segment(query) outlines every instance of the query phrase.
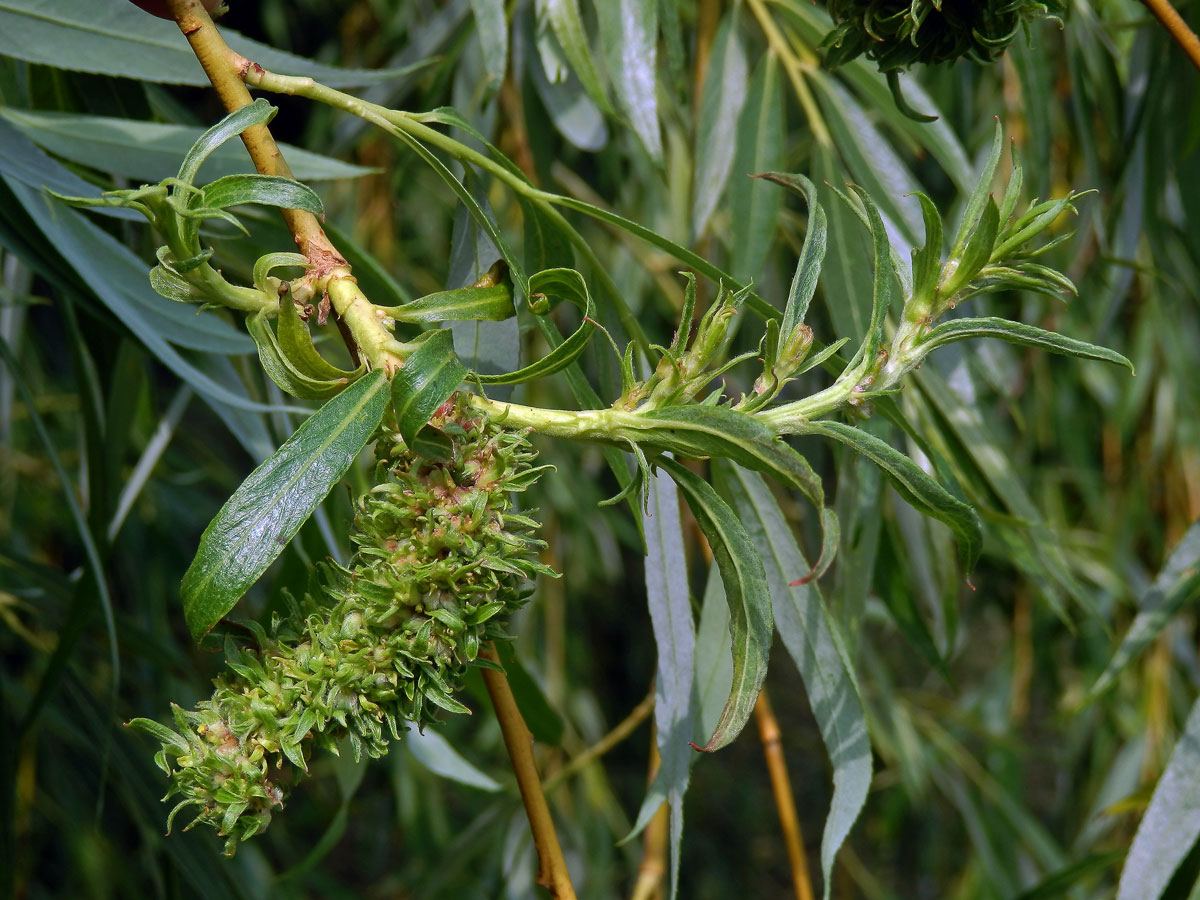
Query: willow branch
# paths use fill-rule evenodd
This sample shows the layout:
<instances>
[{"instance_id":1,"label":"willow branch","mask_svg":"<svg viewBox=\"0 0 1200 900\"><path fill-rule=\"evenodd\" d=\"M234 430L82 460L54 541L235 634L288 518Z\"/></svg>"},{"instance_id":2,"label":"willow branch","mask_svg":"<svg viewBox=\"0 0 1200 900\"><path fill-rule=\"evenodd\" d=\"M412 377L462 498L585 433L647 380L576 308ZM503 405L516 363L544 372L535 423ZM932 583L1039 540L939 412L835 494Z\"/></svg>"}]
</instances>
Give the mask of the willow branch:
<instances>
[{"instance_id":1,"label":"willow branch","mask_svg":"<svg viewBox=\"0 0 1200 900\"><path fill-rule=\"evenodd\" d=\"M537 882L548 888L554 900L575 900L575 894L537 771L532 752L532 737L522 717L505 674L500 670L484 668L482 674L500 725L532 831L539 862ZM479 655L499 665L499 657L490 645Z\"/></svg>"},{"instance_id":2,"label":"willow branch","mask_svg":"<svg viewBox=\"0 0 1200 900\"><path fill-rule=\"evenodd\" d=\"M544 788L548 794L567 780L594 762L632 734L635 729L653 712L655 700L653 690L621 722L594 744L574 757L559 771L546 781Z\"/></svg>"},{"instance_id":3,"label":"willow branch","mask_svg":"<svg viewBox=\"0 0 1200 900\"><path fill-rule=\"evenodd\" d=\"M402 356L396 353L391 335L382 324L375 308L357 287L346 261L330 241L317 217L305 210L281 209L281 214L299 249L312 266L306 279L318 290L328 289L334 307L354 338L346 344L353 358L357 358L356 342L372 366L390 372L402 366ZM200 0L168 0L168 7L228 113L253 103L244 80L250 62L229 48ZM241 131L241 138L259 174L292 177L291 172L267 126L260 124Z\"/></svg>"},{"instance_id":4,"label":"willow branch","mask_svg":"<svg viewBox=\"0 0 1200 900\"><path fill-rule=\"evenodd\" d=\"M229 48L200 0L168 0L171 12L228 113L251 104L252 98L243 81L247 61ZM317 218L309 211L283 209L282 214L301 252L320 270L347 264L330 242ZM267 126L261 123L246 129L240 135L259 174L291 177L291 172Z\"/></svg>"},{"instance_id":5,"label":"willow branch","mask_svg":"<svg viewBox=\"0 0 1200 900\"><path fill-rule=\"evenodd\" d=\"M1168 0L1143 0L1144 4L1166 29L1188 56L1195 66L1200 70L1200 40L1179 14Z\"/></svg>"},{"instance_id":6,"label":"willow branch","mask_svg":"<svg viewBox=\"0 0 1200 900\"><path fill-rule=\"evenodd\" d=\"M755 707L755 715L762 743L793 878L793 883L797 900L813 900L813 892L797 813L782 748L780 729L764 689L759 695Z\"/></svg>"}]
</instances>

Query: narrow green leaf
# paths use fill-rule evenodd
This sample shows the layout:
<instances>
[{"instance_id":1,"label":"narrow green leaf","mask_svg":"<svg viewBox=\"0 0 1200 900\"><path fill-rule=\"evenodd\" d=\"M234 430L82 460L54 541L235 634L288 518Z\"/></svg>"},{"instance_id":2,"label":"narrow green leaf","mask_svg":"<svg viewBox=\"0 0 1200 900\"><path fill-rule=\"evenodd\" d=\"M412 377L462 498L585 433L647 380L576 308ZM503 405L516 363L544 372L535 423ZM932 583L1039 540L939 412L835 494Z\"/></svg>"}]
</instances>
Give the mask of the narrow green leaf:
<instances>
[{"instance_id":1,"label":"narrow green leaf","mask_svg":"<svg viewBox=\"0 0 1200 900\"><path fill-rule=\"evenodd\" d=\"M398 321L408 323L434 323L450 321L503 321L516 315L511 285L504 283L488 287L467 287L428 294L402 306L386 308L387 314Z\"/></svg>"},{"instance_id":2,"label":"narrow green leaf","mask_svg":"<svg viewBox=\"0 0 1200 900\"><path fill-rule=\"evenodd\" d=\"M932 349L957 341L978 338L995 338L1016 344L1038 348L1059 354L1109 362L1127 367L1133 373L1133 365L1131 361L1116 351L1022 323L995 317L954 319L937 326L922 339L922 346Z\"/></svg>"},{"instance_id":3,"label":"narrow green leaf","mask_svg":"<svg viewBox=\"0 0 1200 900\"><path fill-rule=\"evenodd\" d=\"M942 252L943 228L940 213L931 199L922 192L917 192L916 196L921 205L924 220L925 242L921 250L913 249L912 280L912 299L920 306L929 303L934 296L942 267Z\"/></svg>"},{"instance_id":4,"label":"narrow green leaf","mask_svg":"<svg viewBox=\"0 0 1200 900\"><path fill-rule=\"evenodd\" d=\"M1118 886L1117 900L1156 900L1162 896L1176 871L1200 838L1200 699L1193 706L1167 766L1156 787L1150 803L1134 837Z\"/></svg>"},{"instance_id":5,"label":"narrow green leaf","mask_svg":"<svg viewBox=\"0 0 1200 900\"><path fill-rule=\"evenodd\" d=\"M721 574L729 606L734 676L731 692L715 729L702 750L710 753L725 746L736 738L751 715L765 677L773 629L771 599L762 562L743 526L730 508L707 483L676 461L663 456L657 463L669 473L683 493L701 529L709 543Z\"/></svg>"},{"instance_id":6,"label":"narrow green leaf","mask_svg":"<svg viewBox=\"0 0 1200 900\"><path fill-rule=\"evenodd\" d=\"M241 204L253 203L287 209L304 210L324 218L324 207L318 195L310 188L291 178L253 174L227 175L210 183L202 189L202 205L220 209Z\"/></svg>"},{"instance_id":7,"label":"narrow green leaf","mask_svg":"<svg viewBox=\"0 0 1200 900\"><path fill-rule=\"evenodd\" d=\"M340 371L334 378L315 378L303 372L283 350L277 337L264 313L260 312L247 317L246 322L247 329L257 345L260 361L264 370L274 383L287 393L302 399L326 399L340 392L350 380Z\"/></svg>"},{"instance_id":8,"label":"narrow green leaf","mask_svg":"<svg viewBox=\"0 0 1200 900\"><path fill-rule=\"evenodd\" d=\"M567 367L580 356L598 326L594 319L595 311L590 292L581 274L574 269L551 269L537 273L528 280L530 303L534 302L534 294L543 294L568 300L582 310L583 320L577 330L552 349L550 353L531 364L513 372L495 375L484 375L472 373L471 379L483 384L507 385L547 376Z\"/></svg>"},{"instance_id":9,"label":"narrow green leaf","mask_svg":"<svg viewBox=\"0 0 1200 900\"><path fill-rule=\"evenodd\" d=\"M999 225L999 212L993 197L989 194L977 225L960 256L950 257L958 264L952 274L939 289L942 297L950 299L975 278L992 257Z\"/></svg>"},{"instance_id":10,"label":"narrow green leaf","mask_svg":"<svg viewBox=\"0 0 1200 900\"><path fill-rule=\"evenodd\" d=\"M326 360L315 348L307 325L301 318L295 304L288 295L280 299L280 308L278 316L278 339L280 348L284 356L301 374L318 381L341 381L346 384L359 377L366 371L364 365L353 371L344 371Z\"/></svg>"},{"instance_id":11,"label":"narrow green leaf","mask_svg":"<svg viewBox=\"0 0 1200 900\"><path fill-rule=\"evenodd\" d=\"M181 588L185 618L192 636L198 641L218 622L267 568L347 470L380 423L388 399L388 383L382 372L375 371L360 379L313 414L271 457L251 473L218 513L202 535L196 557L185 574Z\"/></svg>"},{"instance_id":12,"label":"narrow green leaf","mask_svg":"<svg viewBox=\"0 0 1200 900\"><path fill-rule=\"evenodd\" d=\"M734 156L737 130L729 124L738 121L745 102L749 70L739 27L740 18L738 9L735 5L725 15L715 37L701 97L694 149L692 224L694 236L702 234L719 202L728 180Z\"/></svg>"},{"instance_id":13,"label":"narrow green leaf","mask_svg":"<svg viewBox=\"0 0 1200 900\"><path fill-rule=\"evenodd\" d=\"M404 745L420 764L436 775L469 787L489 792L501 791L501 784L466 760L447 739L437 732L427 728L423 731L411 729L405 736Z\"/></svg>"},{"instance_id":14,"label":"narrow green leaf","mask_svg":"<svg viewBox=\"0 0 1200 900\"><path fill-rule=\"evenodd\" d=\"M74 0L0 0L0 55L57 68L160 83L209 87L209 80L174 22L148 16L132 4L115 0L91 0L85 4ZM222 27L221 32L233 51L273 72L308 76L331 87L346 88L388 82L394 90L397 80L428 64L424 61L405 68L373 71L346 69L322 64L278 50Z\"/></svg>"},{"instance_id":15,"label":"narrow green leaf","mask_svg":"<svg viewBox=\"0 0 1200 900\"><path fill-rule=\"evenodd\" d=\"M783 195L758 181L747 176L777 170L782 167L784 150L783 139L786 128L782 86L778 60L773 53L762 57L751 79L743 109L738 119L735 152L732 167L733 179L729 189L731 214L730 267L736 277L744 281L759 281L777 228Z\"/></svg>"},{"instance_id":16,"label":"narrow green leaf","mask_svg":"<svg viewBox=\"0 0 1200 900\"><path fill-rule=\"evenodd\" d=\"M884 325L893 301L893 274L890 263L891 247L881 218L877 209L865 191L856 185L850 186L863 202L872 238L874 269L872 296L872 311L866 334L855 356L847 367L852 369L860 363L869 366L873 363L882 343Z\"/></svg>"},{"instance_id":17,"label":"narrow green leaf","mask_svg":"<svg viewBox=\"0 0 1200 900\"><path fill-rule=\"evenodd\" d=\"M653 161L661 165L663 153L658 114L657 93L658 0L609 0L595 5L610 76L621 108Z\"/></svg>"},{"instance_id":18,"label":"narrow green leaf","mask_svg":"<svg viewBox=\"0 0 1200 900\"><path fill-rule=\"evenodd\" d=\"M719 570L714 562L710 567L696 635L694 677L697 688L697 713L693 731L694 741L705 742L715 729L733 684L732 642L729 626L730 613Z\"/></svg>"},{"instance_id":19,"label":"narrow green leaf","mask_svg":"<svg viewBox=\"0 0 1200 900\"><path fill-rule=\"evenodd\" d=\"M489 90L494 91L498 88L507 70L508 58L509 33L505 10L504 0L470 0L476 24L476 31L482 52L485 70L489 80Z\"/></svg>"},{"instance_id":20,"label":"narrow green leaf","mask_svg":"<svg viewBox=\"0 0 1200 900\"><path fill-rule=\"evenodd\" d=\"M962 221L954 239L950 253L950 258L955 259L962 256L971 235L976 231L985 210L991 191L991 186L1003 149L1002 126L997 118L992 144L979 177L965 208Z\"/></svg>"},{"instance_id":21,"label":"narrow green leaf","mask_svg":"<svg viewBox=\"0 0 1200 900\"><path fill-rule=\"evenodd\" d=\"M200 129L188 126L101 116L6 107L0 113L35 143L62 158L109 173L135 179L135 183L154 183L177 174L179 162L200 135ZM295 178L301 182L355 178L365 176L377 170L344 162L280 142L280 148ZM248 174L254 171L253 164L241 142L221 146L208 157L203 170L211 179L233 174Z\"/></svg>"},{"instance_id":22,"label":"narrow green leaf","mask_svg":"<svg viewBox=\"0 0 1200 900\"><path fill-rule=\"evenodd\" d=\"M780 348L797 326L804 324L809 306L814 295L827 247L827 218L823 208L818 201L815 186L804 175L767 172L762 177L790 189L804 197L809 207L809 221L800 255L791 285L780 328Z\"/></svg>"},{"instance_id":23,"label":"narrow green leaf","mask_svg":"<svg viewBox=\"0 0 1200 900\"><path fill-rule=\"evenodd\" d=\"M728 458L748 468L768 474L785 484L801 491L818 510L824 507L823 488L820 479L805 459L765 425L749 415L722 407L693 406L665 407L639 416L639 430L635 438L684 456Z\"/></svg>"},{"instance_id":24,"label":"narrow green leaf","mask_svg":"<svg viewBox=\"0 0 1200 900\"><path fill-rule=\"evenodd\" d=\"M646 542L645 578L651 623L658 653L655 681L655 709L656 739L661 761L658 777L670 807L671 898L677 893L681 837L683 825L683 798L688 786L691 761L690 735L693 719L693 673L695 658L695 636L688 585L688 576L678 498L672 481L664 472L658 472L651 479L648 504L643 523Z\"/></svg>"},{"instance_id":25,"label":"narrow green leaf","mask_svg":"<svg viewBox=\"0 0 1200 900\"><path fill-rule=\"evenodd\" d=\"M1188 530L1173 550L1151 587L1139 599L1139 611L1109 663L1088 692L1084 704L1092 702L1113 684L1119 674L1148 646L1157 638L1168 624L1184 606L1200 598L1200 522L1195 522Z\"/></svg>"},{"instance_id":26,"label":"narrow green leaf","mask_svg":"<svg viewBox=\"0 0 1200 900\"><path fill-rule=\"evenodd\" d=\"M536 0L537 14L548 22L558 43L587 94L603 112L611 113L612 109L593 58L584 27L577 0Z\"/></svg>"},{"instance_id":27,"label":"narrow green leaf","mask_svg":"<svg viewBox=\"0 0 1200 900\"><path fill-rule=\"evenodd\" d=\"M977 515L971 507L956 498L906 456L882 440L862 430L840 422L823 420L805 423L798 432L822 435L838 440L879 465L904 499L920 511L947 524L956 535L960 559L965 570L969 573L977 560L982 546L982 527Z\"/></svg>"},{"instance_id":28,"label":"narrow green leaf","mask_svg":"<svg viewBox=\"0 0 1200 900\"><path fill-rule=\"evenodd\" d=\"M821 285L826 308L834 327L834 332L857 342L865 339L871 314L872 284L869 249L865 245L854 218L833 187L847 182L847 174L838 162L831 149L818 146L815 150L815 178L818 194L829 220L828 251L821 275Z\"/></svg>"},{"instance_id":29,"label":"narrow green leaf","mask_svg":"<svg viewBox=\"0 0 1200 900\"><path fill-rule=\"evenodd\" d=\"M157 264L149 273L149 279L152 287L160 296L176 302L200 304L206 302L207 297L179 275Z\"/></svg>"},{"instance_id":30,"label":"narrow green leaf","mask_svg":"<svg viewBox=\"0 0 1200 900\"><path fill-rule=\"evenodd\" d=\"M833 769L834 791L822 839L821 858L825 898L830 898L832 868L837 854L864 805L872 778L872 758L864 710L853 671L819 590L813 585L793 583L794 574L809 568L779 507L761 477L736 466L722 464L716 467L721 492L728 498L763 564L774 611L774 620L786 648L799 669Z\"/></svg>"},{"instance_id":31,"label":"narrow green leaf","mask_svg":"<svg viewBox=\"0 0 1200 900\"><path fill-rule=\"evenodd\" d=\"M424 333L419 347L405 359L403 367L392 377L392 400L399 431L406 444L411 444L417 434L428 422L433 413L452 395L467 374L467 370L454 352L452 333L446 328Z\"/></svg>"},{"instance_id":32,"label":"narrow green leaf","mask_svg":"<svg viewBox=\"0 0 1200 900\"><path fill-rule=\"evenodd\" d=\"M222 145L248 128L256 125L267 124L278 111L265 99L260 97L248 106L244 106L227 115L201 135L188 151L178 171L178 178L188 184L192 184L200 167L207 158Z\"/></svg>"}]
</instances>

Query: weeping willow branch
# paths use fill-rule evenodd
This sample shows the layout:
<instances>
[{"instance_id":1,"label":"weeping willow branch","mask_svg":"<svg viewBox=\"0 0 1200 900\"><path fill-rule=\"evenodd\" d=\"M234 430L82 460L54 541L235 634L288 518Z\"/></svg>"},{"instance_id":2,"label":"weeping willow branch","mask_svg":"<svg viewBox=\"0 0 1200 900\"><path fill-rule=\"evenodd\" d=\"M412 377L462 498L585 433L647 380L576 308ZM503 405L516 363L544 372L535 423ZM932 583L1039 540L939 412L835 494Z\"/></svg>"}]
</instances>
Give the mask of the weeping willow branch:
<instances>
[{"instance_id":1,"label":"weeping willow branch","mask_svg":"<svg viewBox=\"0 0 1200 900\"><path fill-rule=\"evenodd\" d=\"M232 112L251 103L252 98L242 79L240 68L246 61L229 48L200 0L169 0L170 9L227 112ZM308 211L283 209L282 214L301 252L313 263L345 265L345 261L333 247L316 217ZM240 134L259 174L293 177L266 124L252 126Z\"/></svg>"},{"instance_id":2,"label":"weeping willow branch","mask_svg":"<svg viewBox=\"0 0 1200 900\"><path fill-rule=\"evenodd\" d=\"M523 719L505 675L501 670L483 668L482 675L498 719L530 824L539 860L537 882L548 888L554 900L577 900L535 764L532 751L532 736ZM480 651L480 657L499 664L499 657L491 645Z\"/></svg>"},{"instance_id":3,"label":"weeping willow branch","mask_svg":"<svg viewBox=\"0 0 1200 900\"><path fill-rule=\"evenodd\" d=\"M1179 14L1168 0L1142 0L1151 12L1167 30L1197 68L1200 69L1200 40Z\"/></svg>"},{"instance_id":4,"label":"weeping willow branch","mask_svg":"<svg viewBox=\"0 0 1200 900\"><path fill-rule=\"evenodd\" d=\"M284 208L280 211L299 249L311 265L308 277L316 292L328 290L335 309L353 337L346 343L352 357L357 358L355 341L373 367L392 371L402 366L402 359L389 350L393 340L375 313L375 308L359 290L347 262L330 241L316 216L309 211ZM200 0L169 0L170 10L227 111L231 113L253 102L243 79L249 62L229 48ZM267 126L261 123L241 131L241 137L258 173L292 178L291 172Z\"/></svg>"}]
</instances>

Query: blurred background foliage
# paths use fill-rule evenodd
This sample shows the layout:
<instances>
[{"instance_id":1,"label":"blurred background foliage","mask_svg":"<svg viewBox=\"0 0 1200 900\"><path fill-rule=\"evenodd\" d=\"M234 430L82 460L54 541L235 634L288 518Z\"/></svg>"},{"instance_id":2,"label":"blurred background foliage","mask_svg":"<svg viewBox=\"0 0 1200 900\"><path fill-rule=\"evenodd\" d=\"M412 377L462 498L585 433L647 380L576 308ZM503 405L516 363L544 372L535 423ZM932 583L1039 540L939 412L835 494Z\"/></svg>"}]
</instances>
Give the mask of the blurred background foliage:
<instances>
[{"instance_id":1,"label":"blurred background foliage","mask_svg":"<svg viewBox=\"0 0 1200 900\"><path fill-rule=\"evenodd\" d=\"M991 67L962 60L902 77L908 103L940 118L924 125L898 113L883 77L862 58L831 73L816 65L828 18L808 0L581 3L584 41L563 47L551 20L566 4L552 0L265 0L234 4L221 26L331 67L405 70L385 79L346 75L369 98L412 111L453 104L541 186L613 209L708 257L782 307L806 215L776 187L744 176L772 168L869 188L901 253L923 240L914 189L926 191L953 221L998 119L1024 156L1029 195L1092 189L1049 261L1076 280L1077 299L1006 293L971 300L971 315L1000 314L1118 349L1138 373L998 344L958 344L935 355L900 397L900 406L986 521L985 555L968 586L957 568L950 532L904 505L868 463L802 440L841 516L844 544L823 588L851 643L875 751L875 775L867 805L834 868L833 896L879 898L1107 897L1113 894L1126 850L1200 685L1195 633L1200 506L1200 398L1194 374L1200 337L1200 101L1196 72L1138 2L1074 0L1062 28L1042 22ZM173 307L152 294L144 275L156 241L145 226L117 215L84 219L46 202L38 185L124 187L170 175L193 136L222 113L195 75L139 55L95 51L119 0L84 5L93 28L52 46L18 38L28 2L0 3L0 329L6 362L0 381L0 885L16 897L536 897L529 833L483 689L467 700L476 711L370 765L324 757L268 833L225 860L212 833L163 834L162 782L149 741L121 724L200 699L222 658L192 648L178 608L178 583L206 523L245 475L292 431L304 413L261 375L250 341L218 315ZM515 629L527 712L548 778L628 715L650 691L655 665L637 531L627 508L596 506L617 489L597 450L537 442L558 471L535 491L558 581L544 581ZM354 270L370 296L414 296L469 282L490 263L441 181L403 146L332 110L274 96L276 137L317 154L292 166L322 193L339 246L377 259ZM761 747L749 729L732 748L696 761L686 805L681 894L700 898L793 896ZM644 796L652 738L645 722L602 759L556 784L550 797L581 897L627 896L644 852L638 840L619 846ZM595 256L573 263L623 298L651 339L668 343L685 286L673 257L588 219L577 221ZM828 760L796 669L779 649L768 678L813 872L831 791ZM854 218L823 188L831 251L810 323L822 341L861 333L870 275L867 240ZM244 615L267 615L281 588L303 591L313 559L345 556L350 491L336 491L242 605ZM258 254L291 247L281 223L262 213L247 241L212 232L222 267L245 280ZM478 343L500 363L541 353L537 336L504 322ZM512 194L478 183L501 225L518 239L523 221ZM585 361L602 396L618 395L612 357L595 341ZM517 390L531 404L573 406L563 383L554 379ZM1134 652L1117 653L1137 611L1166 609ZM697 610L707 575L698 533L689 533ZM794 498L779 497L812 550L818 534ZM885 421L863 425L921 458L921 451ZM572 263L571 250L548 240L545 260ZM622 55L624 21L644 40ZM45 18L70 18L72 3L56 2ZM622 336L610 299L603 324ZM247 167L239 147L222 165Z\"/></svg>"}]
</instances>

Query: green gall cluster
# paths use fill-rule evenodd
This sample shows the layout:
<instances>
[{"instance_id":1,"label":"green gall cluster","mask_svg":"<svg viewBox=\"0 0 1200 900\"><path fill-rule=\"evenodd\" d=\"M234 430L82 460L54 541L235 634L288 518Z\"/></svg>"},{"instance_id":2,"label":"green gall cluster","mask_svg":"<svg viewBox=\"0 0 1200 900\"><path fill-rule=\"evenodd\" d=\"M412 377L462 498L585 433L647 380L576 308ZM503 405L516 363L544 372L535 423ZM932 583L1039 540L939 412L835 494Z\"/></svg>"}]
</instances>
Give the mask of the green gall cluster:
<instances>
[{"instance_id":1,"label":"green gall cluster","mask_svg":"<svg viewBox=\"0 0 1200 900\"><path fill-rule=\"evenodd\" d=\"M907 68L915 63L932 64L968 57L979 62L991 62L1000 56L1023 25L1040 18L1057 19L1064 9L1058 0L986 0L980 3L973 0L828 0L827 9L836 26L822 44L827 51L826 63L831 69L865 54L884 72Z\"/></svg>"},{"instance_id":2,"label":"green gall cluster","mask_svg":"<svg viewBox=\"0 0 1200 900\"><path fill-rule=\"evenodd\" d=\"M551 571L537 560L536 520L515 511L513 495L531 485L544 469L531 466L535 455L522 432L506 429L454 398L438 410L429 424L448 439L448 450L437 460L413 453L386 422L376 441L378 484L358 501L352 535L358 551L349 566L325 566L323 591L275 617L269 630L249 622L257 646L242 649L227 640L228 671L216 680L213 695L189 711L174 707L175 730L142 718L132 722L164 742L155 759L172 780L167 797L181 797L167 822L188 806L198 810L194 820L214 826L226 839L226 852L265 829L316 745L337 752L337 743L348 740L355 753L378 758L411 722L421 727L437 720L440 711L469 712L454 696L484 643L505 636L505 622L527 599L529 579Z\"/></svg>"}]
</instances>

